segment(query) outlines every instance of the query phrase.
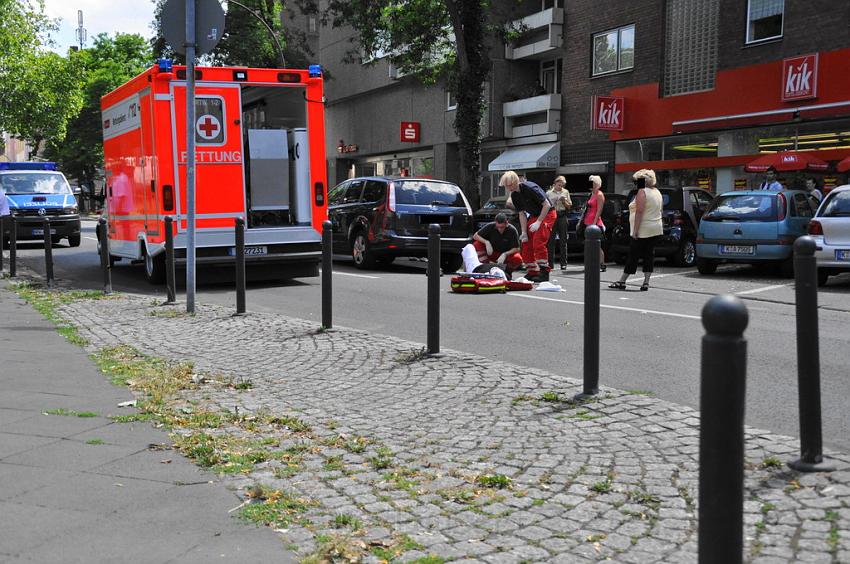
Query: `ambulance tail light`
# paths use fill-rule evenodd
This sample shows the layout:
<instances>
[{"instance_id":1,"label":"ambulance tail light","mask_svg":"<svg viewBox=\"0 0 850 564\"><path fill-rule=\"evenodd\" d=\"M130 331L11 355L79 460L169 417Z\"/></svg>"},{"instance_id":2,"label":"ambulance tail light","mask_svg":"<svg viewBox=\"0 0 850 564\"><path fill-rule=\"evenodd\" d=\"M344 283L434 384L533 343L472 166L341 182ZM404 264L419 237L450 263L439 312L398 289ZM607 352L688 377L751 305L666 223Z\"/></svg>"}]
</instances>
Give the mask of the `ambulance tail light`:
<instances>
[{"instance_id":1,"label":"ambulance tail light","mask_svg":"<svg viewBox=\"0 0 850 564\"><path fill-rule=\"evenodd\" d=\"M314 193L315 205L320 206L324 205L325 200L324 193L324 187L323 182L314 182Z\"/></svg>"},{"instance_id":2,"label":"ambulance tail light","mask_svg":"<svg viewBox=\"0 0 850 564\"><path fill-rule=\"evenodd\" d=\"M388 210L394 213L396 210L396 202L395 187L394 183L390 182L389 184L388 197Z\"/></svg>"},{"instance_id":3,"label":"ambulance tail light","mask_svg":"<svg viewBox=\"0 0 850 564\"><path fill-rule=\"evenodd\" d=\"M174 191L172 185L163 185L162 189L163 207L164 211L174 211Z\"/></svg>"}]
</instances>

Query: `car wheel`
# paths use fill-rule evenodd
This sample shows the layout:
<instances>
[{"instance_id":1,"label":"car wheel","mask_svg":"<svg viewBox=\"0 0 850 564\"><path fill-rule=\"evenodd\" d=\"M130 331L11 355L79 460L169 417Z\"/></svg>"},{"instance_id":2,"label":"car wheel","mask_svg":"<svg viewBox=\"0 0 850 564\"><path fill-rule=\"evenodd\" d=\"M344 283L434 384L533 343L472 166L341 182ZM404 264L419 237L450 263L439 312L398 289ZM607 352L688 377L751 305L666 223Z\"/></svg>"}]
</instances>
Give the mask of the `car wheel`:
<instances>
[{"instance_id":1,"label":"car wheel","mask_svg":"<svg viewBox=\"0 0 850 564\"><path fill-rule=\"evenodd\" d=\"M458 271L463 264L463 257L459 254L445 254L441 256L440 266L442 270L446 273L453 273Z\"/></svg>"},{"instance_id":2,"label":"car wheel","mask_svg":"<svg viewBox=\"0 0 850 564\"><path fill-rule=\"evenodd\" d=\"M79 234L73 234L68 236L68 240L70 248L71 247L79 247L81 243L81 234L77 233Z\"/></svg>"},{"instance_id":3,"label":"car wheel","mask_svg":"<svg viewBox=\"0 0 850 564\"><path fill-rule=\"evenodd\" d=\"M368 249L368 240L364 231L359 231L355 233L351 243L351 251L355 267L359 269L366 269L374 267L376 260L375 255Z\"/></svg>"},{"instance_id":4,"label":"car wheel","mask_svg":"<svg viewBox=\"0 0 850 564\"><path fill-rule=\"evenodd\" d=\"M717 261L706 259L698 258L700 259L696 259L696 264L698 272L703 275L711 275L715 273L718 265Z\"/></svg>"},{"instance_id":5,"label":"car wheel","mask_svg":"<svg viewBox=\"0 0 850 564\"><path fill-rule=\"evenodd\" d=\"M696 255L696 249L694 240L690 239L684 239L679 249L674 257L674 265L682 267L690 267L694 266L697 260Z\"/></svg>"},{"instance_id":6,"label":"car wheel","mask_svg":"<svg viewBox=\"0 0 850 564\"><path fill-rule=\"evenodd\" d=\"M160 253L159 255L153 256L146 252L144 261L145 271L145 277L149 283L157 285L162 284L165 280L165 253Z\"/></svg>"},{"instance_id":7,"label":"car wheel","mask_svg":"<svg viewBox=\"0 0 850 564\"><path fill-rule=\"evenodd\" d=\"M830 276L829 272L825 269L817 269L817 280L818 286L822 287L826 285L829 277Z\"/></svg>"}]
</instances>

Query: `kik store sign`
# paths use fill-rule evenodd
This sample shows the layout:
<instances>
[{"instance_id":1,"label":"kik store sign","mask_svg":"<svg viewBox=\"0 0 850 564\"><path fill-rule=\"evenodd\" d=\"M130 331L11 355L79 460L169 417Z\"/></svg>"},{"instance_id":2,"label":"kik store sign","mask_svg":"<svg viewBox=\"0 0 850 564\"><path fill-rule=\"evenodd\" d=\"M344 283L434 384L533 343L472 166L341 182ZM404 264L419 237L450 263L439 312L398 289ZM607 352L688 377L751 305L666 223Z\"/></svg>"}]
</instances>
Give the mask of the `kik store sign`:
<instances>
[{"instance_id":1,"label":"kik store sign","mask_svg":"<svg viewBox=\"0 0 850 564\"><path fill-rule=\"evenodd\" d=\"M592 99L592 114L591 129L614 131L623 131L624 127L624 98L613 96L594 96Z\"/></svg>"},{"instance_id":2,"label":"kik store sign","mask_svg":"<svg viewBox=\"0 0 850 564\"><path fill-rule=\"evenodd\" d=\"M782 101L787 102L815 98L817 97L818 66L818 53L783 59Z\"/></svg>"}]
</instances>

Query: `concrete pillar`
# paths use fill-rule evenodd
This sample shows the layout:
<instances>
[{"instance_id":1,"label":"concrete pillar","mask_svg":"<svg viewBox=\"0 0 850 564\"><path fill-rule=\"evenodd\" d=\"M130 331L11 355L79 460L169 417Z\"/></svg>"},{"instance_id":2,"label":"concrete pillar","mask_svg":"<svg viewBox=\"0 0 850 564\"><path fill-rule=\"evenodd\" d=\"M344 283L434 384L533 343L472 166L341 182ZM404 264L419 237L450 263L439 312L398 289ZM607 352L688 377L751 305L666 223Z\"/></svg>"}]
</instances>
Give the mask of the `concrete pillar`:
<instances>
[{"instance_id":1,"label":"concrete pillar","mask_svg":"<svg viewBox=\"0 0 850 564\"><path fill-rule=\"evenodd\" d=\"M758 154L758 139L754 131L729 131L718 133L718 157ZM743 166L735 166L733 167L720 167L716 169L716 179L717 185L715 189L716 193L720 193L734 190L734 179L739 178L747 178L751 188L757 179L752 174L744 172Z\"/></svg>"}]
</instances>

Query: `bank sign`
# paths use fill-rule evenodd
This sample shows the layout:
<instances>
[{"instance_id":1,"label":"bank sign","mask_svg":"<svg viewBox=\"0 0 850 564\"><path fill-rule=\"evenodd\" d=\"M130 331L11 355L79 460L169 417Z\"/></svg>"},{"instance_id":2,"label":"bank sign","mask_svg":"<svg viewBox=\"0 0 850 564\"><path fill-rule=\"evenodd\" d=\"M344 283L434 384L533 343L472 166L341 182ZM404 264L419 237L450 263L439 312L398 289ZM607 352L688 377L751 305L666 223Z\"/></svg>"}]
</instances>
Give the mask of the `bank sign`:
<instances>
[{"instance_id":1,"label":"bank sign","mask_svg":"<svg viewBox=\"0 0 850 564\"><path fill-rule=\"evenodd\" d=\"M594 96L592 99L592 116L591 129L614 131L623 131L624 127L624 98L612 96Z\"/></svg>"},{"instance_id":2,"label":"bank sign","mask_svg":"<svg viewBox=\"0 0 850 564\"><path fill-rule=\"evenodd\" d=\"M783 59L782 102L789 102L817 97L818 63L818 53Z\"/></svg>"}]
</instances>

